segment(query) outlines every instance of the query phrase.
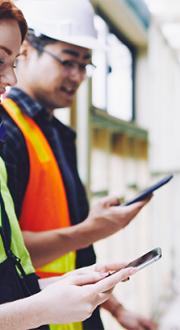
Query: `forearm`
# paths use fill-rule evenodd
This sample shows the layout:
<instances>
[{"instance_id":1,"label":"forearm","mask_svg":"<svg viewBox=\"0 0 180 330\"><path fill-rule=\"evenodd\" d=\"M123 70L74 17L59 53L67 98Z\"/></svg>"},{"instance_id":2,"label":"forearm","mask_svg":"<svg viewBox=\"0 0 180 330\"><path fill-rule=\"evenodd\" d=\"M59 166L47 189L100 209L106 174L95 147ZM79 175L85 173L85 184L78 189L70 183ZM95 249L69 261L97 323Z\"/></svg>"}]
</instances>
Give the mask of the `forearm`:
<instances>
[{"instance_id":1,"label":"forearm","mask_svg":"<svg viewBox=\"0 0 180 330\"><path fill-rule=\"evenodd\" d=\"M39 298L38 294L35 295L24 299L23 299L13 302L0 305L0 329L3 330L22 330L35 328L40 326L46 323L46 319L47 311L44 310L43 303Z\"/></svg>"},{"instance_id":2,"label":"forearm","mask_svg":"<svg viewBox=\"0 0 180 330\"><path fill-rule=\"evenodd\" d=\"M72 251L84 248L90 245L90 244L95 241L91 239L92 235L91 236L91 231L88 226L83 223L77 225L65 228L48 231L42 232L33 232L25 231L23 232L24 240L32 259L33 263L35 267L39 267L52 261L62 256L71 251Z\"/></svg>"},{"instance_id":3,"label":"forearm","mask_svg":"<svg viewBox=\"0 0 180 330\"><path fill-rule=\"evenodd\" d=\"M65 228L42 232L24 232L24 237L26 245L31 255L35 267L39 267L50 262L71 251L72 251L84 248L97 241L111 235L125 227L137 214L147 201L139 202L129 206L124 207L118 206L118 198L106 198L99 202L90 212L86 220L79 224Z\"/></svg>"}]
</instances>

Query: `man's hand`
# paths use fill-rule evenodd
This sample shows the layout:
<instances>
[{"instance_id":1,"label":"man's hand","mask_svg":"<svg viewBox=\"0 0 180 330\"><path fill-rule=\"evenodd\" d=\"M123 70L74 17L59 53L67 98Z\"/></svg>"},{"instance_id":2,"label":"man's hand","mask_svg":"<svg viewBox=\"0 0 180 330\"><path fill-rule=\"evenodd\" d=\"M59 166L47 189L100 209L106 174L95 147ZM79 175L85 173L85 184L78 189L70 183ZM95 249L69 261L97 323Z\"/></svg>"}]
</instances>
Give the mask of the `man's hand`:
<instances>
[{"instance_id":1,"label":"man's hand","mask_svg":"<svg viewBox=\"0 0 180 330\"><path fill-rule=\"evenodd\" d=\"M153 330L157 329L155 323L150 320L149 320L138 315L137 314L125 309L125 308L121 306L116 312L114 315L114 316L121 326L128 330Z\"/></svg>"},{"instance_id":2,"label":"man's hand","mask_svg":"<svg viewBox=\"0 0 180 330\"><path fill-rule=\"evenodd\" d=\"M112 198L108 197L103 199L96 204L91 210L87 219L83 223L89 231L90 237L91 242L93 242L111 235L120 230L128 225L131 221L148 202L151 198L151 196L146 199L142 201L133 204L129 206L123 206L119 205L119 200L116 198Z\"/></svg>"},{"instance_id":3,"label":"man's hand","mask_svg":"<svg viewBox=\"0 0 180 330\"><path fill-rule=\"evenodd\" d=\"M100 306L102 307L111 313L118 323L126 329L129 330L155 330L157 329L157 325L153 322L152 321L142 317L124 308L122 304L119 303L115 296L111 295L109 299L104 303Z\"/></svg>"}]
</instances>

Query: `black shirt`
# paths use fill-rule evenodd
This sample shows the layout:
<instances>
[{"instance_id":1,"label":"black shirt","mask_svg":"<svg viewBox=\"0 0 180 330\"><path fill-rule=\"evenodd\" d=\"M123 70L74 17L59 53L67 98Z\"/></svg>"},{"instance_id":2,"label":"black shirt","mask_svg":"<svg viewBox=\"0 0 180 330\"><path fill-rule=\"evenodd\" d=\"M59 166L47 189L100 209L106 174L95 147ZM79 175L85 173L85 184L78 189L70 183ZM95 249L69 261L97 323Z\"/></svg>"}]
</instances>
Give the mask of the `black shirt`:
<instances>
[{"instance_id":1,"label":"black shirt","mask_svg":"<svg viewBox=\"0 0 180 330\"><path fill-rule=\"evenodd\" d=\"M50 145L62 174L67 197L71 220L72 225L76 224L82 221L87 217L89 210L86 194L77 170L76 149L75 144L76 134L72 129L66 126L54 117L50 117L47 111L42 105L35 101L28 95L18 88L12 88L8 96L22 109L20 110L35 121L41 129ZM9 116L5 110L1 107L1 116L4 122L6 129L6 140L3 146L2 155L6 165L8 174L8 185L14 201L17 217L19 218L21 212L23 200L29 177L29 159L27 149L23 135L20 130ZM76 264L77 268L87 266L96 262L95 254L92 245L90 247L77 251L77 257ZM98 313L98 311L96 311L97 316L91 318L87 321L84 324L85 329L94 330L98 330L103 329Z\"/></svg>"}]
</instances>

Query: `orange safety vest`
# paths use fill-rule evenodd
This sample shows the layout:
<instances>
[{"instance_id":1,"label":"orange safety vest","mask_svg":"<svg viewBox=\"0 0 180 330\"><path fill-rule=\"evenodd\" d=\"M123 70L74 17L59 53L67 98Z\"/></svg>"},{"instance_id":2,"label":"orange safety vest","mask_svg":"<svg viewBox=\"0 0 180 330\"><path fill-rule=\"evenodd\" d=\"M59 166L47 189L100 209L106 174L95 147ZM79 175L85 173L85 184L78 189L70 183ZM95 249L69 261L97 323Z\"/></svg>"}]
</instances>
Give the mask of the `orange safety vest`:
<instances>
[{"instance_id":1,"label":"orange safety vest","mask_svg":"<svg viewBox=\"0 0 180 330\"><path fill-rule=\"evenodd\" d=\"M22 230L34 231L35 232L52 230L54 229L67 227L71 225L65 190L62 177L54 155L45 137L36 123L29 117L22 113L20 109L15 102L10 99L6 98L2 104L4 108L22 132L24 137L28 151L30 166L30 172L29 179L22 207L20 218L20 225ZM73 251L38 269L37 270L37 274L41 277L46 277L62 275L64 273L75 269L76 253ZM50 330L84 330L81 322L64 325L50 325Z\"/></svg>"},{"instance_id":2,"label":"orange safety vest","mask_svg":"<svg viewBox=\"0 0 180 330\"><path fill-rule=\"evenodd\" d=\"M18 106L12 100L7 98L3 101L3 106L10 116L20 129L25 139L29 157L30 167L30 172L29 179L22 207L20 218L20 225L22 230L35 231L33 232L53 230L54 229L67 227L71 225L65 190L62 177L54 155L45 137L36 123L30 118L22 113ZM38 274L42 277L56 276L71 270L75 269L75 252L71 252L37 270Z\"/></svg>"}]
</instances>

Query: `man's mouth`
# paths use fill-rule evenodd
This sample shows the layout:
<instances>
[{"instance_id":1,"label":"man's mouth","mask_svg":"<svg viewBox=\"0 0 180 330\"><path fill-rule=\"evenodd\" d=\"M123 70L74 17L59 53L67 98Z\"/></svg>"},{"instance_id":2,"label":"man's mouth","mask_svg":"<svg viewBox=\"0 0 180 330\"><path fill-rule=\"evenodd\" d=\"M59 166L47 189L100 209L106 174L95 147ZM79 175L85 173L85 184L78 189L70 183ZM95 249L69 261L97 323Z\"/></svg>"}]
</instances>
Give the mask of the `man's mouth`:
<instances>
[{"instance_id":1,"label":"man's mouth","mask_svg":"<svg viewBox=\"0 0 180 330\"><path fill-rule=\"evenodd\" d=\"M70 96L73 96L75 94L76 90L75 88L67 87L63 87L65 86L61 87L61 90L65 93Z\"/></svg>"}]
</instances>

